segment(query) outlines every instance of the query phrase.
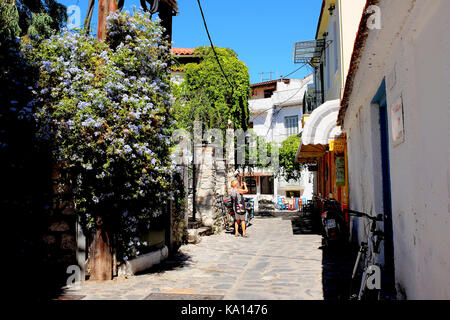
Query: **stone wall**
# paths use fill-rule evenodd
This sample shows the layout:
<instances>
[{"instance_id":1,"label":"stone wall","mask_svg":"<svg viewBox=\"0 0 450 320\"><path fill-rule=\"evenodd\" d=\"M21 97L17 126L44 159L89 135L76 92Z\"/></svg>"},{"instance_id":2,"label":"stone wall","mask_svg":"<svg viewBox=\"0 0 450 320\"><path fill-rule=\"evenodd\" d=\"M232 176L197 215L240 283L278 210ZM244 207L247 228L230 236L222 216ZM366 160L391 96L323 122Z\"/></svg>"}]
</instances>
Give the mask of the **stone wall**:
<instances>
[{"instance_id":1,"label":"stone wall","mask_svg":"<svg viewBox=\"0 0 450 320\"><path fill-rule=\"evenodd\" d=\"M74 201L70 191L70 187L66 182L68 178L64 170L55 164L52 171L53 190L52 195L52 205L46 218L46 229L43 231L41 240L44 248L43 258L43 262L53 273L52 277L61 281L65 280L69 275L65 274L67 269L70 265L77 265L77 240L76 236L77 228L77 217L75 213Z\"/></svg>"},{"instance_id":2,"label":"stone wall","mask_svg":"<svg viewBox=\"0 0 450 320\"><path fill-rule=\"evenodd\" d=\"M227 143L225 149L225 156L221 154L214 144L204 144L195 146L196 162L196 178L195 176L196 189L195 198L196 218L200 220L204 226L212 227L219 232L223 226L219 223L222 212L222 200L229 192L231 180L234 179L235 164L234 157L234 139L226 139ZM228 128L227 136L231 136L234 132Z\"/></svg>"}]
</instances>

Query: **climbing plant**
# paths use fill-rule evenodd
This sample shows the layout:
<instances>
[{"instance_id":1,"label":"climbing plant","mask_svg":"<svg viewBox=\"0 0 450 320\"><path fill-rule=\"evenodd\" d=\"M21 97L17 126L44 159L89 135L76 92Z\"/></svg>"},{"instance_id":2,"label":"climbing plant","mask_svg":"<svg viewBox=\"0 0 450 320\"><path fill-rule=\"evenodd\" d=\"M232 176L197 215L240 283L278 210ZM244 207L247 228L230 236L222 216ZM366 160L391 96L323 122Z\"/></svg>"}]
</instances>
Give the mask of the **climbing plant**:
<instances>
[{"instance_id":1,"label":"climbing plant","mask_svg":"<svg viewBox=\"0 0 450 320\"><path fill-rule=\"evenodd\" d=\"M250 90L250 84L248 68L243 62L239 60L237 55L233 50L225 48L215 48L222 66L231 84L227 81L222 72L211 47L200 47L195 49L194 54L201 57L201 61L197 63L189 63L183 67L185 73L183 81L179 84L174 84L173 89L177 99L174 108L177 121L179 127L185 129L192 129L194 121L201 121L205 128L226 129L230 120L235 129L241 128L247 130L249 119L248 102Z\"/></svg>"},{"instance_id":2,"label":"climbing plant","mask_svg":"<svg viewBox=\"0 0 450 320\"><path fill-rule=\"evenodd\" d=\"M141 230L148 230L154 218L161 215L169 200L174 199L178 188L171 179L177 171L170 158L172 143L169 139L174 122L169 84L168 65L170 61L169 47L163 36L163 31L159 23L150 19L150 14L136 11L131 15L127 13L111 13L107 20L107 36L105 42L100 42L85 33L64 32L54 36L28 52L40 69L40 79L32 105L38 128L38 136L48 144L56 161L62 164L70 173L77 210L88 228L94 227L94 223L100 218L111 233L116 236L119 258L127 259L137 255L143 245L137 236Z\"/></svg>"}]
</instances>

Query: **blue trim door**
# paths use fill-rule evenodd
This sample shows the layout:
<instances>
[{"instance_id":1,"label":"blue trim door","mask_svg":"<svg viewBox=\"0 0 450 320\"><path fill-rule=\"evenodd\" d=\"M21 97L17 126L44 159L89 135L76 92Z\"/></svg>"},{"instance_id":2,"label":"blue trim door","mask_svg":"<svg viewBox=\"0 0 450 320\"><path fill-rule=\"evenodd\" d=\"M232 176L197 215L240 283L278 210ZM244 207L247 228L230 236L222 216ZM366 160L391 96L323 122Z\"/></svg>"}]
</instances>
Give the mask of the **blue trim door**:
<instances>
[{"instance_id":1,"label":"blue trim door","mask_svg":"<svg viewBox=\"0 0 450 320\"><path fill-rule=\"evenodd\" d=\"M372 102L373 104L377 104L379 107L380 148L381 164L383 205L384 211L384 225L385 239L384 243L385 263L383 282L388 294L394 294L395 290L395 277L394 254L393 234L392 215L391 181L390 170L389 143L388 109L386 99L386 90L385 81L384 79L379 89Z\"/></svg>"}]
</instances>

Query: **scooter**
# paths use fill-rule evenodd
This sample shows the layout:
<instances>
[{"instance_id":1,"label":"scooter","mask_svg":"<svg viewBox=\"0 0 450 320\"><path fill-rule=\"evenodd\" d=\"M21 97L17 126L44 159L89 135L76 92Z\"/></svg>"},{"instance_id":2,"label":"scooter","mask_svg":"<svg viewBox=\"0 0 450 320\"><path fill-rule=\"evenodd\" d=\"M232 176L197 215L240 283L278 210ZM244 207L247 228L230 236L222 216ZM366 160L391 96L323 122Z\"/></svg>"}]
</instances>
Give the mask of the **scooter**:
<instances>
[{"instance_id":1,"label":"scooter","mask_svg":"<svg viewBox=\"0 0 450 320\"><path fill-rule=\"evenodd\" d=\"M321 216L324 240L326 245L329 246L340 243L347 243L349 238L349 227L344 214L338 201L334 199L321 199L323 202L323 208Z\"/></svg>"}]
</instances>

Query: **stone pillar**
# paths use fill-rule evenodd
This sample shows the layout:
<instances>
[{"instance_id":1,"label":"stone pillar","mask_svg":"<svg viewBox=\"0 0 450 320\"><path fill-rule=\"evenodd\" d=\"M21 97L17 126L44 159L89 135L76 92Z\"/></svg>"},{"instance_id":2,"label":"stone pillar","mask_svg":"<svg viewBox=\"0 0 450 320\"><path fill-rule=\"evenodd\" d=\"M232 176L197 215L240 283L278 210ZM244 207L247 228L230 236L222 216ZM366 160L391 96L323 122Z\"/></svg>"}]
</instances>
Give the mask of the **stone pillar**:
<instances>
[{"instance_id":1,"label":"stone pillar","mask_svg":"<svg viewBox=\"0 0 450 320\"><path fill-rule=\"evenodd\" d=\"M208 144L194 143L195 162L197 174L195 180L195 196L188 198L188 202L195 201L196 216L202 222L203 226L214 227L218 230L221 228L220 223L217 223L222 213L222 200L230 191L230 182L234 179L235 165L234 142L234 131L230 127L227 131L225 150L225 156L221 157L221 151L217 152L221 158L216 158L216 144ZM188 207L191 207L190 202Z\"/></svg>"},{"instance_id":2,"label":"stone pillar","mask_svg":"<svg viewBox=\"0 0 450 320\"><path fill-rule=\"evenodd\" d=\"M196 184L197 184L195 197L196 205L196 212L201 220L203 225L206 226L212 227L214 224L215 215L213 211L214 200L215 198L214 194L215 184L215 173L213 169L213 147L206 145L202 145L201 148L201 155L197 163L199 163L198 167L198 172ZM200 146L196 146L197 150Z\"/></svg>"}]
</instances>

